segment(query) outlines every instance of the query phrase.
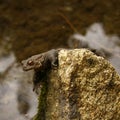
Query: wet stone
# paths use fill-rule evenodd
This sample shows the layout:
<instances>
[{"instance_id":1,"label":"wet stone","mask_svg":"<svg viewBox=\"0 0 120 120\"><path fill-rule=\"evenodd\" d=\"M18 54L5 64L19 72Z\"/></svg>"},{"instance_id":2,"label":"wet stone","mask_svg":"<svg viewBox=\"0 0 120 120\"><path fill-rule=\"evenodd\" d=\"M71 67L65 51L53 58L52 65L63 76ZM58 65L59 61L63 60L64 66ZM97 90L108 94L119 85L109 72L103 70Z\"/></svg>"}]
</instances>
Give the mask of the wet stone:
<instances>
[{"instance_id":1,"label":"wet stone","mask_svg":"<svg viewBox=\"0 0 120 120\"><path fill-rule=\"evenodd\" d=\"M103 57L97 56L89 50L84 49L64 50L66 49L59 51L59 63L58 70L52 70L49 75L49 82L47 90L46 98L44 104L46 104L45 113L44 113L46 120L95 120L99 119L104 120L119 120L120 114L120 77L115 70L111 64L106 60ZM41 120L39 111L34 120ZM43 107L39 105L42 105L39 103L38 111ZM40 103L41 99L45 96L42 96L38 98Z\"/></svg>"}]
</instances>

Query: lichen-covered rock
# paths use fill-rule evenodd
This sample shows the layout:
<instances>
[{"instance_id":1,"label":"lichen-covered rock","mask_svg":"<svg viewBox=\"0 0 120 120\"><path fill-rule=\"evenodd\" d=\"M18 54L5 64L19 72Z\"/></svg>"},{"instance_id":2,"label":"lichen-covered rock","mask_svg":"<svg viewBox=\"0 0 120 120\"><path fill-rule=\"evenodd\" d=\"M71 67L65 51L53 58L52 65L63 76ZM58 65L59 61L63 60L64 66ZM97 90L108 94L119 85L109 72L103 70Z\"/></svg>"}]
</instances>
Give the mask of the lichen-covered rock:
<instances>
[{"instance_id":1,"label":"lichen-covered rock","mask_svg":"<svg viewBox=\"0 0 120 120\"><path fill-rule=\"evenodd\" d=\"M50 77L49 79L47 91L45 102L46 106L45 111L44 109L44 118L41 119L40 117L43 113L41 115L38 111L38 114L35 116L39 116L39 119L36 118L35 120L89 120L119 120L120 118L120 77L112 66L108 61L101 57L96 55L88 50L84 49L77 49L73 50L61 50L59 53L59 65L58 70L52 70L52 71L49 76ZM37 109L41 109L42 105L41 106L39 102L39 108ZM45 96L41 96L41 98L43 97Z\"/></svg>"}]
</instances>

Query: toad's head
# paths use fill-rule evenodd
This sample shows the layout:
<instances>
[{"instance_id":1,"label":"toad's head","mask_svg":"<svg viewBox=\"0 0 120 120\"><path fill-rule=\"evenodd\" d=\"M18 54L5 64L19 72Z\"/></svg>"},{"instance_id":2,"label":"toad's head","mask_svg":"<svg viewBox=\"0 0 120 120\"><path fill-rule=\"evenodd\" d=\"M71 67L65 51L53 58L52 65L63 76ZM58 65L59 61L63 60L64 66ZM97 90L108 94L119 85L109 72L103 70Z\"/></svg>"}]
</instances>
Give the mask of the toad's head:
<instances>
[{"instance_id":1,"label":"toad's head","mask_svg":"<svg viewBox=\"0 0 120 120\"><path fill-rule=\"evenodd\" d=\"M21 63L23 67L24 72L25 71L28 71L33 69L36 70L41 68L44 61L44 58L42 54L38 54L38 55L31 56L31 57L27 59L22 61Z\"/></svg>"}]
</instances>

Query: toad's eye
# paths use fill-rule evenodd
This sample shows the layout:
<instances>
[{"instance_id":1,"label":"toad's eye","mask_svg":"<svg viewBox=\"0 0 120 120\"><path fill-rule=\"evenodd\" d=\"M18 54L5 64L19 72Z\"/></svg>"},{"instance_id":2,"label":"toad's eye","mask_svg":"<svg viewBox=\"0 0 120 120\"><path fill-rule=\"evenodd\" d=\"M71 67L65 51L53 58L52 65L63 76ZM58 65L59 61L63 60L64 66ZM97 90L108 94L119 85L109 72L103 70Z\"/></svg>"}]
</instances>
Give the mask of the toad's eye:
<instances>
[{"instance_id":1,"label":"toad's eye","mask_svg":"<svg viewBox=\"0 0 120 120\"><path fill-rule=\"evenodd\" d=\"M31 66L34 65L34 61L30 60L26 63Z\"/></svg>"}]
</instances>

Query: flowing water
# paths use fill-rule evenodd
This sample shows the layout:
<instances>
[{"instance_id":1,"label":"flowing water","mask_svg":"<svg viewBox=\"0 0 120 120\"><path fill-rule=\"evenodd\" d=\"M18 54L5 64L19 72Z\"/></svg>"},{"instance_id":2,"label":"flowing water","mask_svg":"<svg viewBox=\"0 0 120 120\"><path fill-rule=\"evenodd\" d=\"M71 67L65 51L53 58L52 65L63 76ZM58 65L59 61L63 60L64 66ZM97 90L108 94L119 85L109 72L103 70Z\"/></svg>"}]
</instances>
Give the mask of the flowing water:
<instances>
[{"instance_id":1,"label":"flowing water","mask_svg":"<svg viewBox=\"0 0 120 120\"><path fill-rule=\"evenodd\" d=\"M52 48L63 47L72 47L73 43L71 42L73 39L86 42L91 47L108 53L108 59L115 68L120 75L120 29L120 14L119 1L109 0L100 1L96 0L94 2L91 0L86 1L80 0L70 0L72 1L64 0L59 1L53 0L54 1L48 0L41 1L37 0L11 0L1 0L0 3L0 57L0 120L29 120L36 114L37 110L37 98L36 94L32 90L32 83L33 71L28 72L24 72L21 67L20 61L32 55L40 53L48 50Z\"/></svg>"}]
</instances>

